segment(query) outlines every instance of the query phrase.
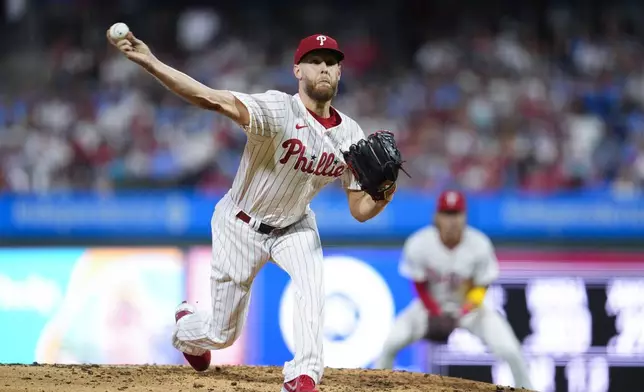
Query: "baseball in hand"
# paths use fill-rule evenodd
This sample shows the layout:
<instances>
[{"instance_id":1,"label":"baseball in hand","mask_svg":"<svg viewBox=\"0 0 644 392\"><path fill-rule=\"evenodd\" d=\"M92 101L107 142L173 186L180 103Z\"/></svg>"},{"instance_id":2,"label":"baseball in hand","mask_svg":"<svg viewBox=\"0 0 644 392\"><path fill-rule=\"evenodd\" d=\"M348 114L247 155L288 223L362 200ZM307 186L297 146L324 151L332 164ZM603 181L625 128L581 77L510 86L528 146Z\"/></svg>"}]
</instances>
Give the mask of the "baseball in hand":
<instances>
[{"instance_id":1,"label":"baseball in hand","mask_svg":"<svg viewBox=\"0 0 644 392\"><path fill-rule=\"evenodd\" d=\"M115 41L120 41L118 40L124 39L129 32L129 27L124 23L120 22L112 25L109 30L109 34L111 38Z\"/></svg>"}]
</instances>

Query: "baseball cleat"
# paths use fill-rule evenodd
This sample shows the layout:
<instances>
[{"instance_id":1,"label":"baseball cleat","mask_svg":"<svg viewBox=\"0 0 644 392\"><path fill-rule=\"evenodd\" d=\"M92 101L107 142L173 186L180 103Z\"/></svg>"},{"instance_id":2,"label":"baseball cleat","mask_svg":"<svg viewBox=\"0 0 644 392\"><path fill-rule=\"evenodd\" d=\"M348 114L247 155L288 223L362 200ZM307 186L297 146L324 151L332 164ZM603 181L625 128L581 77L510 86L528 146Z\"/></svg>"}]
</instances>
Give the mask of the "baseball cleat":
<instances>
[{"instance_id":1,"label":"baseball cleat","mask_svg":"<svg viewBox=\"0 0 644 392\"><path fill-rule=\"evenodd\" d=\"M316 387L314 380L310 377L306 375L302 375L288 382L284 383L281 392L320 392Z\"/></svg>"},{"instance_id":2,"label":"baseball cleat","mask_svg":"<svg viewBox=\"0 0 644 392\"><path fill-rule=\"evenodd\" d=\"M187 361L196 371L201 372L208 370L211 362L211 351L209 350L204 353L200 355L194 355L183 353L184 356ZM175 311L175 321L178 322L179 320L187 315L195 313L195 308L184 300Z\"/></svg>"}]
</instances>

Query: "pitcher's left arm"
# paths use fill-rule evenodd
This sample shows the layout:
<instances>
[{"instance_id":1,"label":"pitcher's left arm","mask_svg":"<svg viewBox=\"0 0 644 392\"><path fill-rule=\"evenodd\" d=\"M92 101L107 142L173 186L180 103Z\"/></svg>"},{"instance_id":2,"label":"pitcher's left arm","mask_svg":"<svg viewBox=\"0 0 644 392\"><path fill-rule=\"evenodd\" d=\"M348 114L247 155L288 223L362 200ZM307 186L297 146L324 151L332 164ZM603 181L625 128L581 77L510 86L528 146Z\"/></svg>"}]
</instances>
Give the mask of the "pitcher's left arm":
<instances>
[{"instance_id":1,"label":"pitcher's left arm","mask_svg":"<svg viewBox=\"0 0 644 392\"><path fill-rule=\"evenodd\" d=\"M396 186L394 186L391 191L387 193L384 200L374 200L370 195L363 191L359 190L345 189L348 198L349 208L352 216L359 222L364 222L377 216L393 198Z\"/></svg>"}]
</instances>

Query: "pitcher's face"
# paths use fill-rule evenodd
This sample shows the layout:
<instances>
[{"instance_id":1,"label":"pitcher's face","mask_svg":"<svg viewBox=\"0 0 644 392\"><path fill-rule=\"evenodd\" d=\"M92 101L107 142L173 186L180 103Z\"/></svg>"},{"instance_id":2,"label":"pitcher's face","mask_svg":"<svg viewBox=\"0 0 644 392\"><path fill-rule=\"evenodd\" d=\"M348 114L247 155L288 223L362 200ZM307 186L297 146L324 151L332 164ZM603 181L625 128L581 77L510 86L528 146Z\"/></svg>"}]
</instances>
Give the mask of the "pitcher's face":
<instances>
[{"instance_id":1,"label":"pitcher's face","mask_svg":"<svg viewBox=\"0 0 644 392\"><path fill-rule=\"evenodd\" d=\"M310 53L305 56L300 63L294 66L294 73L296 77L303 84L304 90L309 97L318 102L326 102L331 100L337 93L338 85L341 73L341 67L336 54L333 52L322 49Z\"/></svg>"}]
</instances>

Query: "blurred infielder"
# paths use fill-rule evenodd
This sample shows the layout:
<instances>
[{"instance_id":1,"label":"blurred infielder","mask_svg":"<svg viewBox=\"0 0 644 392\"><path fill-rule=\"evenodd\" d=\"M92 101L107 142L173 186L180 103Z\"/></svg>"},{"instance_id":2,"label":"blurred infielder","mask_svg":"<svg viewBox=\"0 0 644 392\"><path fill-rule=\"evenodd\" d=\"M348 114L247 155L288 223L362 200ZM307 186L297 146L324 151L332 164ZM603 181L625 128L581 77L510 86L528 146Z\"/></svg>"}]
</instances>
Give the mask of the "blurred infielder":
<instances>
[{"instance_id":1,"label":"blurred infielder","mask_svg":"<svg viewBox=\"0 0 644 392\"><path fill-rule=\"evenodd\" d=\"M210 366L211 350L222 349L232 345L241 333L247 315L253 279L270 258L290 275L295 289L294 331L295 339L295 358L285 364L283 392L315 392L324 370L322 334L325 295L323 283L323 255L314 213L309 206L310 201L324 186L339 178L345 188L352 217L363 223L379 214L393 197L395 182L389 184L378 199L363 191L356 177L355 166L348 170L342 153L366 136L355 121L331 106L332 99L336 94L344 55L333 38L325 35L313 35L301 40L294 57L293 73L298 81L298 94L292 95L273 90L253 95L212 89L163 63L154 56L146 44L129 33L124 40L112 41L108 33L108 40L132 61L140 65L171 91L196 106L223 114L241 126L247 135L247 142L233 186L216 205L211 222L213 259L211 277L212 311L200 312L184 302L174 314L177 321L172 343L196 370L203 371Z\"/></svg>"},{"instance_id":2,"label":"blurred infielder","mask_svg":"<svg viewBox=\"0 0 644 392\"><path fill-rule=\"evenodd\" d=\"M465 210L466 202L463 194L456 191L446 191L441 194L438 200L434 224L420 229L409 237L404 246L402 260L399 267L400 274L414 282L418 297L398 316L384 345L382 354L374 366L381 369L391 369L398 351L421 339L445 343L455 327L462 327L481 339L495 355L507 362L511 370L517 387L532 388L527 366L521 352L521 346L510 325L496 310L487 307L483 303L487 287L497 279L499 272L497 260L492 242L486 235L476 229L466 225Z\"/></svg>"}]
</instances>

